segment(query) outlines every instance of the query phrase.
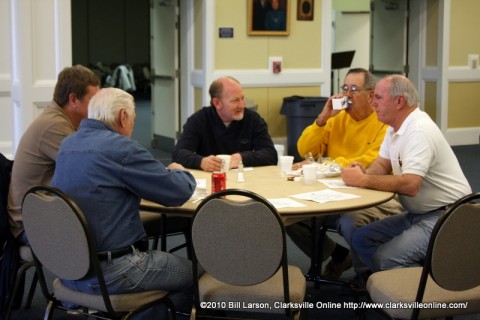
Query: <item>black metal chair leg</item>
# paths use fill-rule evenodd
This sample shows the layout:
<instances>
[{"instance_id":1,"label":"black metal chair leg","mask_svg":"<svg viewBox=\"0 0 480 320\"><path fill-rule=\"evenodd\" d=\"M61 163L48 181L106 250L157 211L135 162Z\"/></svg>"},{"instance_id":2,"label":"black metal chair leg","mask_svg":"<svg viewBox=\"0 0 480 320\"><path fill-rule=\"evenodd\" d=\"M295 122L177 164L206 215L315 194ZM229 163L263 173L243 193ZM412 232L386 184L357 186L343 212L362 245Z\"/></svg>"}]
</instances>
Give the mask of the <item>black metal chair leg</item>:
<instances>
[{"instance_id":1,"label":"black metal chair leg","mask_svg":"<svg viewBox=\"0 0 480 320\"><path fill-rule=\"evenodd\" d=\"M27 298L25 309L27 309L31 306L35 291L38 280L38 276L36 272L35 272L33 276L31 284Z\"/></svg>"},{"instance_id":2,"label":"black metal chair leg","mask_svg":"<svg viewBox=\"0 0 480 320\"><path fill-rule=\"evenodd\" d=\"M23 283L25 276L27 270L34 265L33 261L31 262L27 262L22 264L18 270L16 276L12 291L7 306L5 313L5 318L6 320L10 319L11 313L12 313L18 291L20 289L20 285L23 285Z\"/></svg>"}]
</instances>

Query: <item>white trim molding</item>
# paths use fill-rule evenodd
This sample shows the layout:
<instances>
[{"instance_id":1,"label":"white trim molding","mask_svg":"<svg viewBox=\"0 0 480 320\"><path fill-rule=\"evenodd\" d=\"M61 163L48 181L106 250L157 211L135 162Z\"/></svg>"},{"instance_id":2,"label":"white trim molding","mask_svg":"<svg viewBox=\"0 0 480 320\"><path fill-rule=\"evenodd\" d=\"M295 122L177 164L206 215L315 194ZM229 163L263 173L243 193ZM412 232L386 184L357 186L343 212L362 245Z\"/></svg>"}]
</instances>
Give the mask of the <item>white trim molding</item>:
<instances>
[{"instance_id":1,"label":"white trim molding","mask_svg":"<svg viewBox=\"0 0 480 320\"><path fill-rule=\"evenodd\" d=\"M257 70L215 70L212 77L216 78L229 75L235 78L241 82L243 87L284 87L307 86L318 86L329 85L330 81L330 73L320 69L284 69L281 74L274 74L267 69L263 69Z\"/></svg>"},{"instance_id":2,"label":"white trim molding","mask_svg":"<svg viewBox=\"0 0 480 320\"><path fill-rule=\"evenodd\" d=\"M450 145L454 146L457 145L470 145L479 143L480 131L480 127L472 127L468 128L457 128L447 129L444 133L445 136Z\"/></svg>"}]
</instances>

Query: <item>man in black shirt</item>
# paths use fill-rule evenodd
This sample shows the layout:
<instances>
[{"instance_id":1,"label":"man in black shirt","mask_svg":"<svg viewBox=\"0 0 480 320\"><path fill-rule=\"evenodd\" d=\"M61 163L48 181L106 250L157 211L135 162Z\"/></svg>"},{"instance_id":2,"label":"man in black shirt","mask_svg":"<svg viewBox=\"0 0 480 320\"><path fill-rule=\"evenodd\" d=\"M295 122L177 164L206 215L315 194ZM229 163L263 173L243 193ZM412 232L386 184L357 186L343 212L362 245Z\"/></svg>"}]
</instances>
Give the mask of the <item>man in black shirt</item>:
<instances>
[{"instance_id":1,"label":"man in black shirt","mask_svg":"<svg viewBox=\"0 0 480 320\"><path fill-rule=\"evenodd\" d=\"M277 165L277 154L272 140L269 134L267 125L263 118L256 112L245 108L245 102L243 90L239 82L231 77L221 77L213 82L210 87L209 92L211 99L211 106L202 108L189 117L184 125L182 134L174 149L172 157L174 162L180 163L187 168L200 169L210 172L221 170L221 159L215 156L221 154L231 154L230 168L235 168L241 160L245 166Z\"/></svg>"}]
</instances>

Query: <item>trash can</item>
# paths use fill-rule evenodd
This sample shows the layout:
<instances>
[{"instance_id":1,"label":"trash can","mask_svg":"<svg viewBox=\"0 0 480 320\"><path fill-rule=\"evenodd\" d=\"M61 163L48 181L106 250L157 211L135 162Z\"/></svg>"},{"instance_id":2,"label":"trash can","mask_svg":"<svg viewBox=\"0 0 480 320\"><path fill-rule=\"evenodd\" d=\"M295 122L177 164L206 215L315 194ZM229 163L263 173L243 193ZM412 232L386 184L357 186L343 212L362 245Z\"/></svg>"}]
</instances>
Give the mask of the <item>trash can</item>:
<instances>
[{"instance_id":1,"label":"trash can","mask_svg":"<svg viewBox=\"0 0 480 320\"><path fill-rule=\"evenodd\" d=\"M298 155L297 142L302 132L307 126L311 125L323 108L329 97L312 97L292 96L284 98L280 113L287 116L287 151L288 155L293 155L296 162L303 160L303 155Z\"/></svg>"}]
</instances>

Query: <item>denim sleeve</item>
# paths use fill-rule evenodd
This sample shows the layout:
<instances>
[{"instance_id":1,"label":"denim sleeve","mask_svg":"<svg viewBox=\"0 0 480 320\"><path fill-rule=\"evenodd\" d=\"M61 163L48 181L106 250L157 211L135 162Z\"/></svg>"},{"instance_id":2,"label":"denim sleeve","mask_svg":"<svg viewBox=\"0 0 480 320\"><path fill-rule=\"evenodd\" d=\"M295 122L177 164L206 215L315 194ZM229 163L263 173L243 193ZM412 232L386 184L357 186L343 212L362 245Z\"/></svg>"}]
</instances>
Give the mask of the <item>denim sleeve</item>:
<instances>
[{"instance_id":1,"label":"denim sleeve","mask_svg":"<svg viewBox=\"0 0 480 320\"><path fill-rule=\"evenodd\" d=\"M137 148L128 158L123 165L122 172L123 170L122 179L127 187L141 198L148 200L167 206L179 206L186 202L192 195L196 187L196 183L195 179L190 172L182 170L168 170L161 162L157 160L144 148Z\"/></svg>"}]
</instances>

